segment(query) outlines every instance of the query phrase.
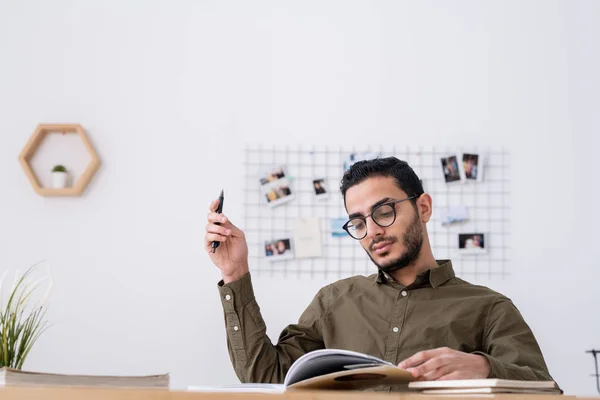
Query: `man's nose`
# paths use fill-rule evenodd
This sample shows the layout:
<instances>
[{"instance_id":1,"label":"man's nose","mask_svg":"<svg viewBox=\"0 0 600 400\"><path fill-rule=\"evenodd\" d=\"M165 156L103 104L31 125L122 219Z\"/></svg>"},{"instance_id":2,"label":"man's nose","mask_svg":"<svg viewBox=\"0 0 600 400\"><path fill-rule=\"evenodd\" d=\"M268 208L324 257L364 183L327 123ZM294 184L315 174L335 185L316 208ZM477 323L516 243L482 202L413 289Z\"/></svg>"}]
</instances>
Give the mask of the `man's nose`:
<instances>
[{"instance_id":1,"label":"man's nose","mask_svg":"<svg viewBox=\"0 0 600 400\"><path fill-rule=\"evenodd\" d=\"M385 231L382 227L375 223L372 218L368 218L366 224L367 222L367 236L371 238L375 238L375 237L383 235Z\"/></svg>"}]
</instances>

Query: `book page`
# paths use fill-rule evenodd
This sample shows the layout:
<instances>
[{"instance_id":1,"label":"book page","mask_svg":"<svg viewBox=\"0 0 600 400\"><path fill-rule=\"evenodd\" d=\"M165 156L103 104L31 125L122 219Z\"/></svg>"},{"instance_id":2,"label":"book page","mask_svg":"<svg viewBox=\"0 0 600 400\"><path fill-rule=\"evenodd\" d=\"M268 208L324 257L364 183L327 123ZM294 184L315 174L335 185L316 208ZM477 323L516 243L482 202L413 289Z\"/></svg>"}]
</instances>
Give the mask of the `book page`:
<instances>
[{"instance_id":1,"label":"book page","mask_svg":"<svg viewBox=\"0 0 600 400\"><path fill-rule=\"evenodd\" d=\"M351 351L338 349L321 349L305 354L293 363L285 378L284 385L288 386L303 380L335 372L353 370L358 364L361 367L384 365L390 366L396 368L396 366L388 362L369 355Z\"/></svg>"}]
</instances>

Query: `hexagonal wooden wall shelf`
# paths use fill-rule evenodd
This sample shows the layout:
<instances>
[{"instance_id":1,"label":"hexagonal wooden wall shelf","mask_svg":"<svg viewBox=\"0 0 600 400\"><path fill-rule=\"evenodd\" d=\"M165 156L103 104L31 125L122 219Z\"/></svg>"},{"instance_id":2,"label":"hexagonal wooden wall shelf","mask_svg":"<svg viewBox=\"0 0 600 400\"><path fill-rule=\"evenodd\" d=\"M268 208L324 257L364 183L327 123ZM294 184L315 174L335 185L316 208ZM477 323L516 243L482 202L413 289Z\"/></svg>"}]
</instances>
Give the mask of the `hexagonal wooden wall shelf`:
<instances>
[{"instance_id":1,"label":"hexagonal wooden wall shelf","mask_svg":"<svg viewBox=\"0 0 600 400\"><path fill-rule=\"evenodd\" d=\"M93 177L100 165L100 160L85 131L79 124L39 124L20 154L19 160L34 190L42 196L81 196ZM30 164L31 159L48 133L73 133L79 135L91 159L85 170L72 187L58 189L42 187L39 182Z\"/></svg>"}]
</instances>

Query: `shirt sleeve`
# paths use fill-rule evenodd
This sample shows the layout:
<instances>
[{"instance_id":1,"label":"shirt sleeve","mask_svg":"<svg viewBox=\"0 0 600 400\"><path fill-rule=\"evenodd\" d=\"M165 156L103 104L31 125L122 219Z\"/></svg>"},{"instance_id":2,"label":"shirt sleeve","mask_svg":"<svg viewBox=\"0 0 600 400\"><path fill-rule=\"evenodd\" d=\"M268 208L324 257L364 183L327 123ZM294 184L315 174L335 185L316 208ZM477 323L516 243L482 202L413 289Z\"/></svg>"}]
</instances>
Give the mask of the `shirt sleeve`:
<instances>
[{"instance_id":1,"label":"shirt sleeve","mask_svg":"<svg viewBox=\"0 0 600 400\"><path fill-rule=\"evenodd\" d=\"M302 355L308 352L325 347L322 338L321 321L326 308L327 287L321 289L301 316L297 324L287 326L282 332L275 346L266 333L266 327L254 295L250 272L238 280L225 284L221 280L218 285L224 312L228 350L235 372L242 383L283 383L286 374L292 363Z\"/></svg>"},{"instance_id":2,"label":"shirt sleeve","mask_svg":"<svg viewBox=\"0 0 600 400\"><path fill-rule=\"evenodd\" d=\"M541 351L533 333L514 304L508 298L500 297L493 302L488 313L484 334L484 352L473 352L484 356L488 359L491 369L489 378L520 380L553 380L549 373Z\"/></svg>"}]
</instances>

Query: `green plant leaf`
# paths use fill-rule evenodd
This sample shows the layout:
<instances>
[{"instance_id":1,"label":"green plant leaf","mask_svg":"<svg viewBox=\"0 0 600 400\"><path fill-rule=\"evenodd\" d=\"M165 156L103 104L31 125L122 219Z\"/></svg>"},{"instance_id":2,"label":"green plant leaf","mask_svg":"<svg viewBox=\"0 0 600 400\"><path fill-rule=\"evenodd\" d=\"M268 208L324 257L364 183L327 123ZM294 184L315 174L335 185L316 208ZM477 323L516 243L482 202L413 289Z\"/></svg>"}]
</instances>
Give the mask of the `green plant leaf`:
<instances>
[{"instance_id":1,"label":"green plant leaf","mask_svg":"<svg viewBox=\"0 0 600 400\"><path fill-rule=\"evenodd\" d=\"M52 172L67 172L66 168L62 165L57 165L53 167Z\"/></svg>"},{"instance_id":2,"label":"green plant leaf","mask_svg":"<svg viewBox=\"0 0 600 400\"><path fill-rule=\"evenodd\" d=\"M21 369L25 360L38 338L49 327L45 319L47 310L44 302L31 308L29 299L38 288L42 280L31 282L30 276L39 263L27 269L20 277L16 276L6 305L0 308L0 367L7 367Z\"/></svg>"}]
</instances>

